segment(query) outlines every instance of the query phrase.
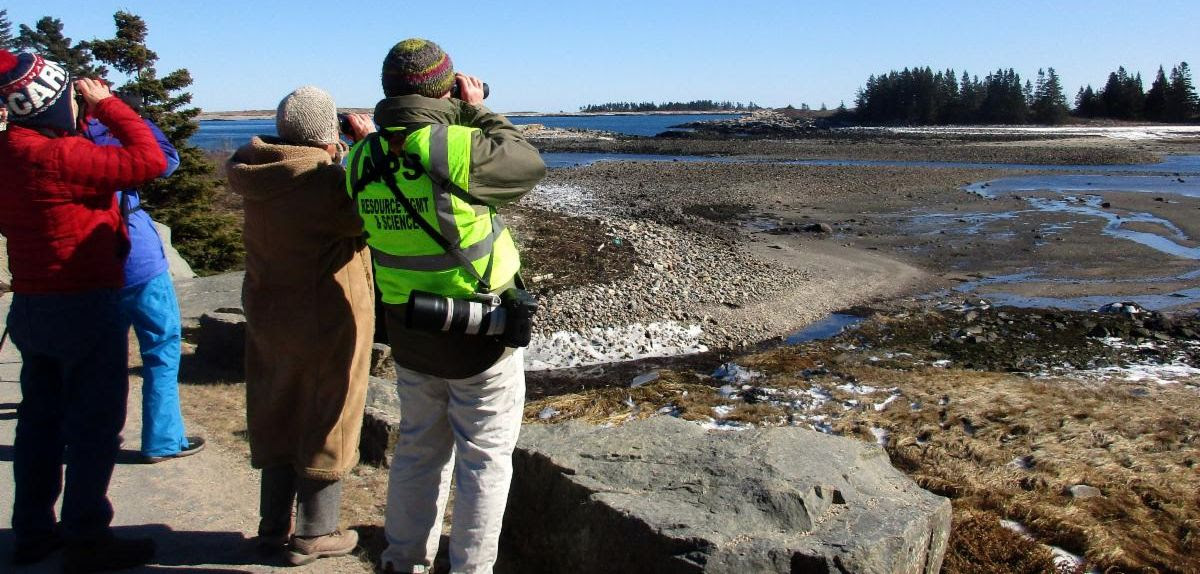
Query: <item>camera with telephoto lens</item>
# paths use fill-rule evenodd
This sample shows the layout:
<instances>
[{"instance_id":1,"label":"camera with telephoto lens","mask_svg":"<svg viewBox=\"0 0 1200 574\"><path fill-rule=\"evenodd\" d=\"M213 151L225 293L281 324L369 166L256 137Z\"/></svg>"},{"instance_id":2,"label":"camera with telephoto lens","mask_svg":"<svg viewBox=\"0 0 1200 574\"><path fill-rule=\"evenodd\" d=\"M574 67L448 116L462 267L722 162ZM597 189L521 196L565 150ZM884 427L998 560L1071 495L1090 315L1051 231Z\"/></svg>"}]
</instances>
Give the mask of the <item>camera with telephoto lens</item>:
<instances>
[{"instance_id":1,"label":"camera with telephoto lens","mask_svg":"<svg viewBox=\"0 0 1200 574\"><path fill-rule=\"evenodd\" d=\"M533 295L523 289L509 288L498 295L481 295L480 300L458 299L416 290L411 292L406 310L406 326L410 328L489 336L498 336L506 347L526 347L530 342L533 316L538 309L538 303Z\"/></svg>"},{"instance_id":2,"label":"camera with telephoto lens","mask_svg":"<svg viewBox=\"0 0 1200 574\"><path fill-rule=\"evenodd\" d=\"M457 78L456 78L452 85L450 93L451 97L457 99L462 99L461 94L461 87ZM482 84L483 94L483 98L487 99L490 93L489 85L485 82Z\"/></svg>"},{"instance_id":3,"label":"camera with telephoto lens","mask_svg":"<svg viewBox=\"0 0 1200 574\"><path fill-rule=\"evenodd\" d=\"M338 112L337 117L340 133L350 138L353 134L353 131L349 114L339 113Z\"/></svg>"}]
</instances>

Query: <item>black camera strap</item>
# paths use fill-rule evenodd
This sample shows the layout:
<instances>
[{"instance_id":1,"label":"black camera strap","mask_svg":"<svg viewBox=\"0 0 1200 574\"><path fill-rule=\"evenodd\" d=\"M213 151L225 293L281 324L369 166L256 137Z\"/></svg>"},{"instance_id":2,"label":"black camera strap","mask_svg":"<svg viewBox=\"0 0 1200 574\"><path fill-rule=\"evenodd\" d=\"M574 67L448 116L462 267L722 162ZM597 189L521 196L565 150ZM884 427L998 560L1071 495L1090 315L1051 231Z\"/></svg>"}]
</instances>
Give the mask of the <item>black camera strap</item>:
<instances>
[{"instance_id":1,"label":"black camera strap","mask_svg":"<svg viewBox=\"0 0 1200 574\"><path fill-rule=\"evenodd\" d=\"M490 276L494 260L494 248L489 254L488 261L482 275L478 272L459 246L452 244L440 233L430 225L400 189L396 181L396 173L400 168L400 158L395 152L397 146L391 145L390 153L383 150L381 140L382 136L377 132L368 136L366 144L370 151L370 166L360 179L353 184L355 198L371 181L382 180L397 200L416 224L447 253L456 258L460 264L478 283L477 292L486 293L491 292L491 287L485 277ZM492 224L491 233L495 233L494 215L489 212L489 220ZM440 184L427 170L426 172L435 186Z\"/></svg>"}]
</instances>

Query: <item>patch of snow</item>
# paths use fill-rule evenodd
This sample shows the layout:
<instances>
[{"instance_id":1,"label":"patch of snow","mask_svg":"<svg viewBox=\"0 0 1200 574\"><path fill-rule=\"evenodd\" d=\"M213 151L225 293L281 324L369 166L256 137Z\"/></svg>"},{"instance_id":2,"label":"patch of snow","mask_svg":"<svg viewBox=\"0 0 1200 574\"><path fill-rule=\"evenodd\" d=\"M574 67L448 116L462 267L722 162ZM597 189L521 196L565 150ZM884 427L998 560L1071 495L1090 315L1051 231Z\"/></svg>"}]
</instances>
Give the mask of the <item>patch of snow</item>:
<instances>
[{"instance_id":1,"label":"patch of snow","mask_svg":"<svg viewBox=\"0 0 1200 574\"><path fill-rule=\"evenodd\" d=\"M846 393L859 394L871 394L878 390L874 387L866 385L861 385L854 383L846 383L837 386L836 388Z\"/></svg>"},{"instance_id":2,"label":"patch of snow","mask_svg":"<svg viewBox=\"0 0 1200 574\"><path fill-rule=\"evenodd\" d=\"M573 185L545 184L539 184L522 199L523 203L531 206L579 215L599 215L604 212L596 205L594 193L582 187Z\"/></svg>"},{"instance_id":3,"label":"patch of snow","mask_svg":"<svg viewBox=\"0 0 1200 574\"><path fill-rule=\"evenodd\" d=\"M719 405L711 408L711 410L718 419L724 419L730 414L734 411L735 407L731 405Z\"/></svg>"},{"instance_id":4,"label":"patch of snow","mask_svg":"<svg viewBox=\"0 0 1200 574\"><path fill-rule=\"evenodd\" d=\"M902 395L896 394L892 394L886 399L882 402L874 405L874 411L880 412L884 410L892 403L898 399Z\"/></svg>"},{"instance_id":5,"label":"patch of snow","mask_svg":"<svg viewBox=\"0 0 1200 574\"><path fill-rule=\"evenodd\" d=\"M732 421L710 419L706 421L699 422L700 426L708 430L735 431L741 431L753 428L753 425Z\"/></svg>"},{"instance_id":6,"label":"patch of snow","mask_svg":"<svg viewBox=\"0 0 1200 574\"><path fill-rule=\"evenodd\" d=\"M560 411L552 407L545 407L539 412L538 416L539 420L548 420L560 414Z\"/></svg>"},{"instance_id":7,"label":"patch of snow","mask_svg":"<svg viewBox=\"0 0 1200 574\"><path fill-rule=\"evenodd\" d=\"M543 337L535 335L526 351L526 370L534 371L574 367L655 357L692 354L708 351L708 347L699 342L703 331L699 325L687 325L671 321L647 323L636 323L619 327L595 328L586 333L559 331Z\"/></svg>"},{"instance_id":8,"label":"patch of snow","mask_svg":"<svg viewBox=\"0 0 1200 574\"><path fill-rule=\"evenodd\" d=\"M885 429L877 427L871 427L870 432L875 436L877 443L881 446L886 446L888 440L890 436L890 432Z\"/></svg>"},{"instance_id":9,"label":"patch of snow","mask_svg":"<svg viewBox=\"0 0 1200 574\"><path fill-rule=\"evenodd\" d=\"M1046 547L1051 551L1055 564L1061 567L1077 568L1085 563L1083 558L1059 547L1040 543L1031 535L1026 527L1018 522L1001 518L1000 522L1002 526L1020 535L1024 538L1042 545ZM1097 570L1093 569L1088 571L1090 574L1097 573Z\"/></svg>"},{"instance_id":10,"label":"patch of snow","mask_svg":"<svg viewBox=\"0 0 1200 574\"><path fill-rule=\"evenodd\" d=\"M645 385L658 379L660 375L658 371L647 373L635 377L631 382L630 387L635 388Z\"/></svg>"},{"instance_id":11,"label":"patch of snow","mask_svg":"<svg viewBox=\"0 0 1200 574\"><path fill-rule=\"evenodd\" d=\"M932 365L939 368L946 368L953 362L948 359L942 359L933 362Z\"/></svg>"},{"instance_id":12,"label":"patch of snow","mask_svg":"<svg viewBox=\"0 0 1200 574\"><path fill-rule=\"evenodd\" d=\"M829 423L822 421L810 421L810 429L827 434L834 434L833 428Z\"/></svg>"},{"instance_id":13,"label":"patch of snow","mask_svg":"<svg viewBox=\"0 0 1200 574\"><path fill-rule=\"evenodd\" d=\"M731 362L723 364L712 373L712 377L725 382L732 383L746 383L761 377L762 373L748 369Z\"/></svg>"},{"instance_id":14,"label":"patch of snow","mask_svg":"<svg viewBox=\"0 0 1200 574\"><path fill-rule=\"evenodd\" d=\"M1051 372L1039 373L1040 377L1055 376L1064 376L1098 382L1116 381L1134 383L1153 383L1161 385L1183 384L1190 387L1200 387L1200 369L1187 363L1186 358L1181 356L1169 362L1163 363L1148 361L1120 366L1113 366L1084 370L1075 370L1071 368L1063 368Z\"/></svg>"}]
</instances>

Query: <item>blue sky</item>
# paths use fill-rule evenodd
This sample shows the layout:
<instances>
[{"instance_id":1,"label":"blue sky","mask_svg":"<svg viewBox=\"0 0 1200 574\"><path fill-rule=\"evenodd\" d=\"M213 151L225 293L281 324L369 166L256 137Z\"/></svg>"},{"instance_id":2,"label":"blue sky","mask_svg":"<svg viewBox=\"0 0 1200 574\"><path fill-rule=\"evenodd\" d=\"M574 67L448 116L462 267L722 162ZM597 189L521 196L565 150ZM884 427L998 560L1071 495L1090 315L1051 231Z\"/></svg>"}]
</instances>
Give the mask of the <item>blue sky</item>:
<instances>
[{"instance_id":1,"label":"blue sky","mask_svg":"<svg viewBox=\"0 0 1200 574\"><path fill-rule=\"evenodd\" d=\"M316 84L330 91L341 106L370 107L380 98L379 71L383 57L394 42L413 35L433 39L450 53L458 69L481 76L493 88L488 104L498 111L574 111L586 104L614 101L732 100L771 106L851 103L868 75L911 66L964 69L981 76L999 67L1016 69L1024 78L1034 78L1039 67L1056 67L1071 98L1082 84L1101 85L1118 64L1143 75L1147 88L1160 63L1168 69L1183 60L1200 67L1200 42L1196 42L1200 1L971 1L841 2L733 1L485 2L206 0L42 0L6 6L15 27L48 15L63 19L66 34L76 40L113 36L112 13L125 8L143 17L150 27L149 46L160 55L159 72L185 67L194 75L194 103L209 111L273 108L282 96L299 85Z\"/></svg>"}]
</instances>

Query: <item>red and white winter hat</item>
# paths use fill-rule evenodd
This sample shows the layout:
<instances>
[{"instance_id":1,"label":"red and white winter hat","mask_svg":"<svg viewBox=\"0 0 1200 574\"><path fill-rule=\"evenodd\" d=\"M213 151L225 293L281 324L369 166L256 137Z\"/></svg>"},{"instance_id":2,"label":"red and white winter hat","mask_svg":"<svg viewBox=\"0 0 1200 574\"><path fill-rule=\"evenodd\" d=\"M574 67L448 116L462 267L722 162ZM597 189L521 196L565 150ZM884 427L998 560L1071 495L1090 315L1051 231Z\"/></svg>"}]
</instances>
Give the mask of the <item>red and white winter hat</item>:
<instances>
[{"instance_id":1,"label":"red and white winter hat","mask_svg":"<svg viewBox=\"0 0 1200 574\"><path fill-rule=\"evenodd\" d=\"M0 101L8 108L8 121L20 125L49 127L67 131L74 129L74 115L71 109L71 77L63 67L36 54L24 53L15 54L0 49Z\"/></svg>"}]
</instances>

